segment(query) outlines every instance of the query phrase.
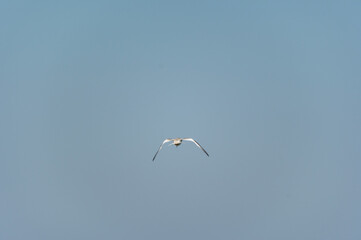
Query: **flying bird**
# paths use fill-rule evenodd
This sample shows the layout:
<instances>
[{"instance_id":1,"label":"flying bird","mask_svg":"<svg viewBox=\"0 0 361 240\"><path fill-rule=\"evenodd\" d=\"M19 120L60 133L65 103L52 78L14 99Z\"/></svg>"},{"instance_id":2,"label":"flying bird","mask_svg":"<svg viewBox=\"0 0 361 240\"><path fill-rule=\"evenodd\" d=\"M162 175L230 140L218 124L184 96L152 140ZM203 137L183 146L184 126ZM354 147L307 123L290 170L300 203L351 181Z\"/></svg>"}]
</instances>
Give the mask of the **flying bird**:
<instances>
[{"instance_id":1,"label":"flying bird","mask_svg":"<svg viewBox=\"0 0 361 240\"><path fill-rule=\"evenodd\" d=\"M169 145L175 145L177 147L181 144L183 140L186 141L190 141L194 143L208 156L210 156L209 155L203 147L197 142L194 139L190 138L176 138L174 139L165 139L154 156L153 158L153 162L154 161L158 153L162 148L165 143L173 141L174 142Z\"/></svg>"}]
</instances>

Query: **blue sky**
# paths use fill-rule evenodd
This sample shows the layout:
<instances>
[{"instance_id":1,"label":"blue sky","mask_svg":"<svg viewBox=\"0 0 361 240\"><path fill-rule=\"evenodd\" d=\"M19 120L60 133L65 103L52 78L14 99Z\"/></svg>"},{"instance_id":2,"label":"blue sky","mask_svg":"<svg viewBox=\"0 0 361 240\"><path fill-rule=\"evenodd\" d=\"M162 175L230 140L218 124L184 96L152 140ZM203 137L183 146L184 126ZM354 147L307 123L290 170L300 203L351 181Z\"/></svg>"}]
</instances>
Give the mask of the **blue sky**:
<instances>
[{"instance_id":1,"label":"blue sky","mask_svg":"<svg viewBox=\"0 0 361 240\"><path fill-rule=\"evenodd\" d=\"M278 239L361 239L361 201L361 138L361 26L360 3L356 1L182 1L53 1L9 2L0 4L0 107L1 111L0 138L0 239ZM176 137L193 137L211 154L209 158L192 143L183 143L178 149L172 146L163 148L153 163L152 158L163 139Z\"/></svg>"}]
</instances>

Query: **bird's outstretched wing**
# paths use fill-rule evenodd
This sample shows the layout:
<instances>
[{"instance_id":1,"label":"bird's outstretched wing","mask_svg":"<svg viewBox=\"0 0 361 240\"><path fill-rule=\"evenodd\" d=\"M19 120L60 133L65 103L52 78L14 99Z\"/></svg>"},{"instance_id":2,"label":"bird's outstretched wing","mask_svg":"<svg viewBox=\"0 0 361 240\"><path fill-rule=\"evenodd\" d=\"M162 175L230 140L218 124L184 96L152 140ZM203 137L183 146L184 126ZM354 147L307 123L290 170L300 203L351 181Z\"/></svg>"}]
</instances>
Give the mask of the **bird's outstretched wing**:
<instances>
[{"instance_id":1,"label":"bird's outstretched wing","mask_svg":"<svg viewBox=\"0 0 361 240\"><path fill-rule=\"evenodd\" d=\"M152 161L154 161L158 153L162 148L163 145L168 142L172 141L172 139L165 139L161 145L160 146L158 150L154 156Z\"/></svg>"},{"instance_id":2,"label":"bird's outstretched wing","mask_svg":"<svg viewBox=\"0 0 361 240\"><path fill-rule=\"evenodd\" d=\"M206 155L209 156L209 155L203 147L197 142L193 139L191 138L183 138L183 140L188 141L190 141L196 144L199 148L203 150Z\"/></svg>"}]
</instances>

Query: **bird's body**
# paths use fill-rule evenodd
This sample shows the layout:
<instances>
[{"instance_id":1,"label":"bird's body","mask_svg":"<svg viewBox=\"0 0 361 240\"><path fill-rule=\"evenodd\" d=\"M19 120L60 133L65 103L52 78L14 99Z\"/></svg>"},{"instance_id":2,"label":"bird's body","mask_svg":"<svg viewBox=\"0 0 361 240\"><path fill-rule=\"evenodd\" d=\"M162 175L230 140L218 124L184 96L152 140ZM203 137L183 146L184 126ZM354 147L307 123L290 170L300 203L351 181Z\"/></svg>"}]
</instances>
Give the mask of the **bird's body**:
<instances>
[{"instance_id":1,"label":"bird's body","mask_svg":"<svg viewBox=\"0 0 361 240\"><path fill-rule=\"evenodd\" d=\"M178 146L182 143L182 139L181 138L177 138L175 139L171 139L173 140L173 144L176 146Z\"/></svg>"},{"instance_id":2,"label":"bird's body","mask_svg":"<svg viewBox=\"0 0 361 240\"><path fill-rule=\"evenodd\" d=\"M190 141L194 143L208 156L210 156L209 155L201 145L193 139L191 138L177 138L173 139L165 139L161 145L160 146L158 150L153 158L153 162L158 153L162 148L165 143L173 141L174 142L169 145L175 145L177 147L181 144L183 140L186 141Z\"/></svg>"}]
</instances>

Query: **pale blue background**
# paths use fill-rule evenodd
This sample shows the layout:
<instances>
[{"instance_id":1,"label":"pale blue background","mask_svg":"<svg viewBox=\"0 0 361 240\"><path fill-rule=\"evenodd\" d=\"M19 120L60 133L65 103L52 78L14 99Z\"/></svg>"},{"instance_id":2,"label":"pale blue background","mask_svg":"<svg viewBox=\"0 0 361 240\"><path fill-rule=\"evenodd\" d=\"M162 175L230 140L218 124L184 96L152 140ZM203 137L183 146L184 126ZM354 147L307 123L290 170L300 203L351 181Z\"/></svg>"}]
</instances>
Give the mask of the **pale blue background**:
<instances>
[{"instance_id":1,"label":"pale blue background","mask_svg":"<svg viewBox=\"0 0 361 240\"><path fill-rule=\"evenodd\" d=\"M308 240L317 239L361 239L361 6L360 1L166 1L144 1L5 1L0 4L0 159L0 239L8 240L121 239L278 239ZM193 144L185 143L178 147L165 147L154 162L150 161L162 141L169 137L194 137L210 154L209 158Z\"/></svg>"}]
</instances>

